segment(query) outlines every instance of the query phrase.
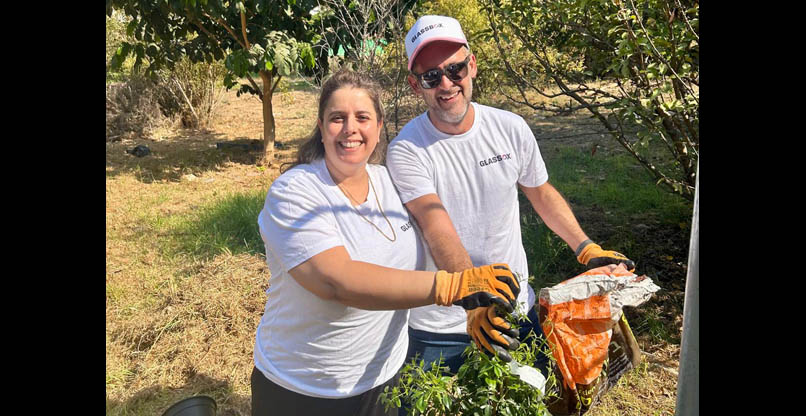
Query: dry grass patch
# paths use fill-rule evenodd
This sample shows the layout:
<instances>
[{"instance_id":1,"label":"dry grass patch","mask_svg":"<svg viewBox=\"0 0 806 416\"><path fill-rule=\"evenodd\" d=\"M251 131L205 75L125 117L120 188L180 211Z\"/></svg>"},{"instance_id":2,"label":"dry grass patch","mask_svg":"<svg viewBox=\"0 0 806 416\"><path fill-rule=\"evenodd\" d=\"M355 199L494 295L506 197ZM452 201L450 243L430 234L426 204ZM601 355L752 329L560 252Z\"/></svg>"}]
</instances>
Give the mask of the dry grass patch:
<instances>
[{"instance_id":1,"label":"dry grass patch","mask_svg":"<svg viewBox=\"0 0 806 416\"><path fill-rule=\"evenodd\" d=\"M268 273L263 256L251 254L228 255L220 254L211 260L196 265L196 272L188 277L173 263L160 258L148 266L153 272L141 270L135 274L121 273L107 279L107 288L119 293L107 306L107 388L108 414L153 414L187 395L199 393L210 394L221 406L233 401L238 414L248 414L249 381L248 375L252 365L253 337L265 303L265 293L268 283Z\"/></svg>"},{"instance_id":2,"label":"dry grass patch","mask_svg":"<svg viewBox=\"0 0 806 416\"><path fill-rule=\"evenodd\" d=\"M645 356L639 367L624 375L612 389L603 396L601 401L590 410L586 415L595 416L610 416L615 415L670 416L674 415L676 400L676 387L677 377L650 363Z\"/></svg>"}]
</instances>

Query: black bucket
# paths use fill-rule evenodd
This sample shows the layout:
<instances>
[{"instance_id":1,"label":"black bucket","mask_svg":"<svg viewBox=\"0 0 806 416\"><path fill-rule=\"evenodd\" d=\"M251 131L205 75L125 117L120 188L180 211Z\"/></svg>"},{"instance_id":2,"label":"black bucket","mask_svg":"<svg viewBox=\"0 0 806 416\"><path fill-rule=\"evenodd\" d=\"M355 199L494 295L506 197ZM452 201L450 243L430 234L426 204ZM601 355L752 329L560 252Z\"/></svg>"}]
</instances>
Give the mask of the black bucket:
<instances>
[{"instance_id":1,"label":"black bucket","mask_svg":"<svg viewBox=\"0 0 806 416\"><path fill-rule=\"evenodd\" d=\"M216 416L217 405L213 398L206 396L195 396L177 402L165 411L162 416Z\"/></svg>"}]
</instances>

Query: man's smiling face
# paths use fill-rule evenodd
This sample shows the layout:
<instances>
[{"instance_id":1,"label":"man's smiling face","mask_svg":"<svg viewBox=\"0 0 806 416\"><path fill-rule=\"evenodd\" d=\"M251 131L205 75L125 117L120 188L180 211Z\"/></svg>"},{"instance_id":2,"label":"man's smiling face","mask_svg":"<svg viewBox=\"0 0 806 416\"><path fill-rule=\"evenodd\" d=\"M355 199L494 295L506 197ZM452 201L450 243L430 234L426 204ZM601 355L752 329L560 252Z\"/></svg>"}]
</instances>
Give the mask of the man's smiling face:
<instances>
[{"instance_id":1,"label":"man's smiling face","mask_svg":"<svg viewBox=\"0 0 806 416\"><path fill-rule=\"evenodd\" d=\"M477 70L475 56L471 55L465 70L466 76L458 81L453 81L443 74L438 85L433 88L425 89L414 75L409 75L408 80L410 85L417 94L422 96L429 110L429 116L433 124L440 130L447 133L456 133L468 130L473 120L471 112L471 117L466 117L472 109L470 105L472 98L472 79L477 75ZM468 49L462 45L453 42L435 41L418 53L412 71L418 74L434 69L444 69L449 65L463 62L470 54Z\"/></svg>"}]
</instances>

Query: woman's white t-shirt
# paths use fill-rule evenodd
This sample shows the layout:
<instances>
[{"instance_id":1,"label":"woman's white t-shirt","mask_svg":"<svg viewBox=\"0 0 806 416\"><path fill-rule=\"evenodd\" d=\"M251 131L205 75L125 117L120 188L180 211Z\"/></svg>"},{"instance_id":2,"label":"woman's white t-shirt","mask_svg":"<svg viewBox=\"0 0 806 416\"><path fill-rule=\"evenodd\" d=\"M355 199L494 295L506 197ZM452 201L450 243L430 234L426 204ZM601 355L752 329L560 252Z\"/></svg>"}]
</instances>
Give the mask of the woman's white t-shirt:
<instances>
[{"instance_id":1,"label":"woman's white t-shirt","mask_svg":"<svg viewBox=\"0 0 806 416\"><path fill-rule=\"evenodd\" d=\"M322 158L310 164L299 165L287 171L273 182L258 218L259 230L265 245L267 261L271 274L265 311L257 330L254 357L256 367L270 380L286 389L313 397L340 398L361 394L391 379L404 362L408 344L407 325L409 310L369 311L347 306L335 301L323 300L298 284L288 271L317 254L332 247L344 246L352 259L392 268L408 270L422 269L426 260L426 249L398 195L385 167L380 165L366 165L384 212L394 228L395 242L390 241L357 213L356 209L391 238L393 234L377 205L372 186L365 202L355 208L333 181Z\"/></svg>"}]
</instances>

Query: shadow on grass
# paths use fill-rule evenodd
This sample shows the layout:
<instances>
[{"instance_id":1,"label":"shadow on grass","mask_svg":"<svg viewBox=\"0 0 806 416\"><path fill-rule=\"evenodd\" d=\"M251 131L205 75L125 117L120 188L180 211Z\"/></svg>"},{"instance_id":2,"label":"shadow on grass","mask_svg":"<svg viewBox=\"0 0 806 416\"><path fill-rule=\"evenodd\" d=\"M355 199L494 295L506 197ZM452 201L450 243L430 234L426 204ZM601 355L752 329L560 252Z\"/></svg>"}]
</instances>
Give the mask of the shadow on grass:
<instances>
[{"instance_id":1,"label":"shadow on grass","mask_svg":"<svg viewBox=\"0 0 806 416\"><path fill-rule=\"evenodd\" d=\"M190 374L186 384L179 388L172 388L160 386L154 386L146 388L134 394L130 399L124 401L106 400L106 415L151 415L160 416L171 406L180 401L194 396L203 395L211 397L216 401L217 409L216 416L249 416L251 409L251 397L233 394L231 385L227 381L214 378L200 373Z\"/></svg>"},{"instance_id":2,"label":"shadow on grass","mask_svg":"<svg viewBox=\"0 0 806 416\"><path fill-rule=\"evenodd\" d=\"M222 133L206 130L180 130L173 135L157 141L144 139L138 139L106 144L106 158L107 176L112 177L131 172L143 183L151 183L157 181L179 182L184 175L190 174L200 176L207 172L222 172L229 163L255 165L263 156L262 145L256 148L256 139L244 137L229 139ZM304 138L296 138L285 141L275 141L275 155L278 166L283 158L287 158ZM139 145L146 145L151 153L143 157L137 157L127 152Z\"/></svg>"},{"instance_id":3,"label":"shadow on grass","mask_svg":"<svg viewBox=\"0 0 806 416\"><path fill-rule=\"evenodd\" d=\"M164 180L173 181L179 181L183 175L192 173L197 175L207 171L219 171L228 161L239 161L243 163L254 163L255 159L253 152L226 152L216 149L215 142L226 140L223 134L204 130L180 130L173 135L158 141L143 139L138 139L122 142L106 143L106 156L107 176L115 176L125 173L136 173L138 179L145 183ZM137 157L126 152L138 145L146 145L150 150L150 154L142 157Z\"/></svg>"}]
</instances>

